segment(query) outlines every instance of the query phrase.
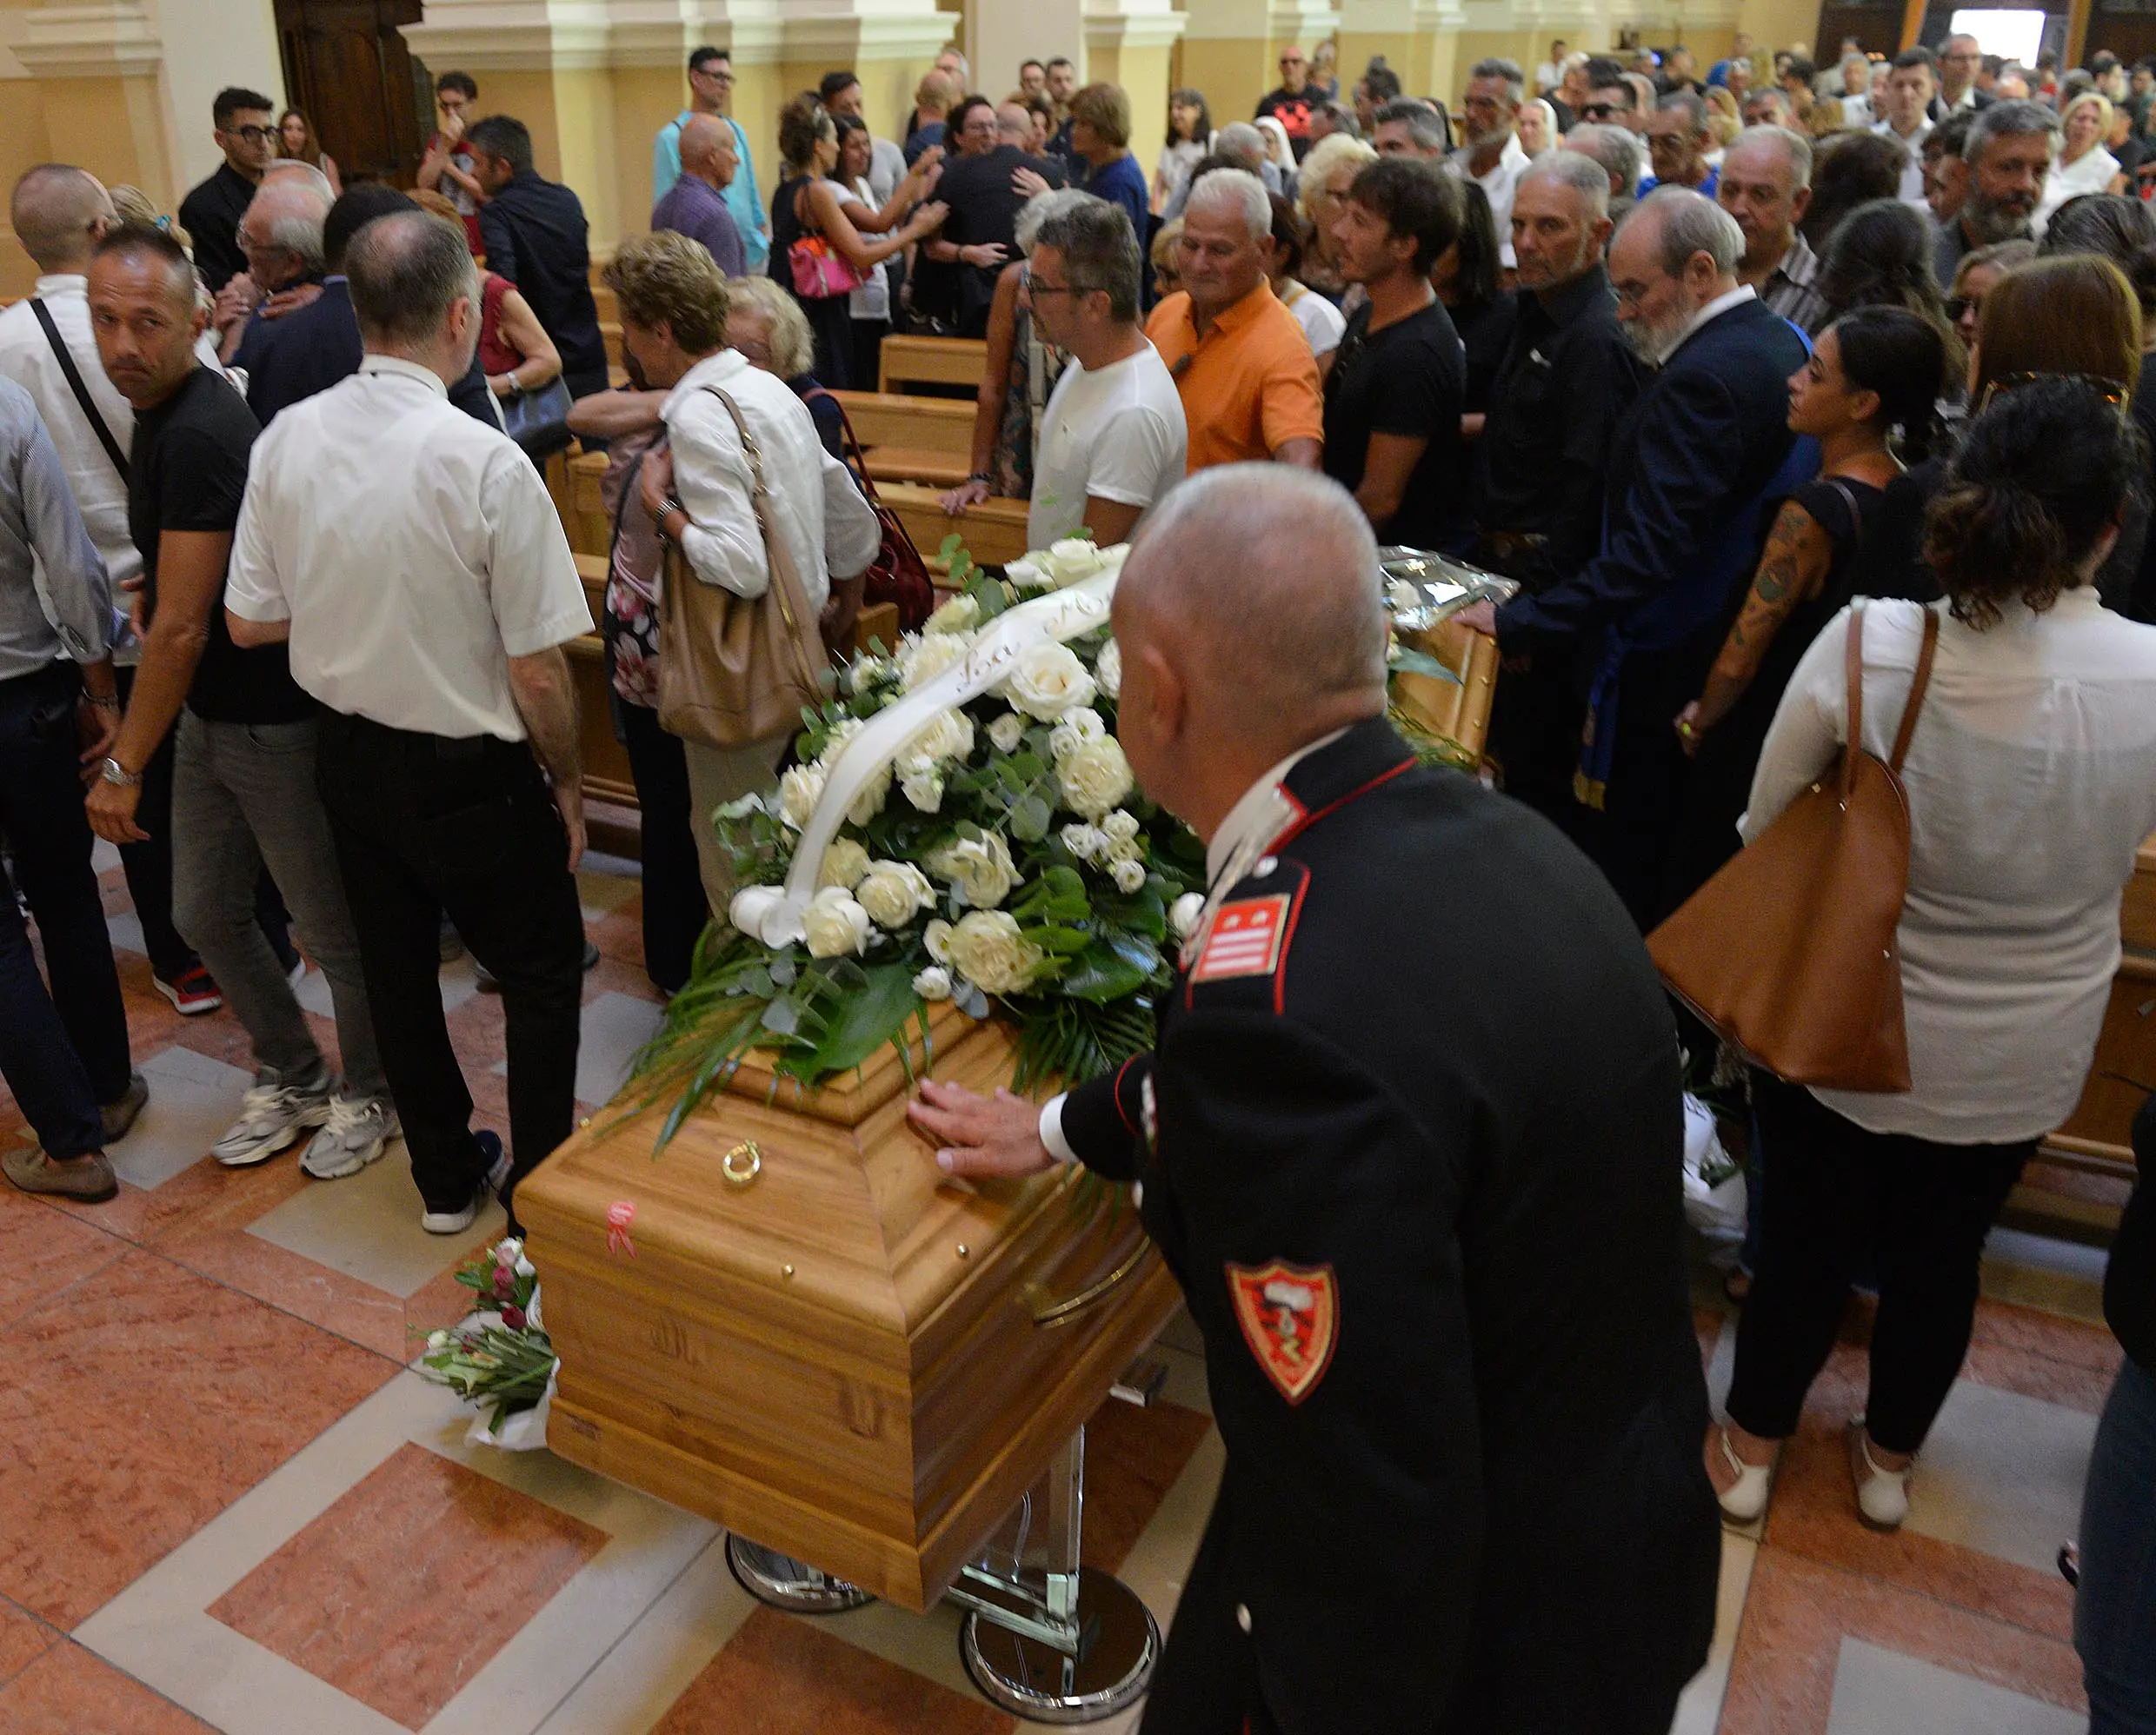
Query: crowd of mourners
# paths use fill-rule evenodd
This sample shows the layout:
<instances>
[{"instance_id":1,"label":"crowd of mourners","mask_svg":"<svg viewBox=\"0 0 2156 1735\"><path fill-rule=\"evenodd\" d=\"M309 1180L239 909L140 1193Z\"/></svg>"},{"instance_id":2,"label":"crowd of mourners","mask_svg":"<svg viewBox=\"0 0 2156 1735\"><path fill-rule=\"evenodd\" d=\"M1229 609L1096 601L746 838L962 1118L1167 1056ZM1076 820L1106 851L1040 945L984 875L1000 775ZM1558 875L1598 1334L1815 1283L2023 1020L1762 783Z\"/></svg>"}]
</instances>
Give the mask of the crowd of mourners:
<instances>
[{"instance_id":1,"label":"crowd of mourners","mask_svg":"<svg viewBox=\"0 0 2156 1735\"><path fill-rule=\"evenodd\" d=\"M845 651L885 534L847 459L844 392L875 390L893 332L985 340L968 475L942 499L955 524L987 500L1025 502L1030 544L1125 542L1188 473L1257 462L1323 472L1387 543L1443 552L1518 584L1472 615L1501 653L1488 769L1596 863L1644 933L1684 903L1851 746L1847 667L1861 618L1862 744L1885 758L1920 658L1936 659L1903 767L1914 842L1900 940L1913 1091L1862 1096L1740 1074L1727 1129L1748 1149L1752 1232L1728 1282L1744 1307L1727 1415L1705 1442L1707 1469L1733 1522L1755 1519L1853 1283L1876 1290L1868 1402L1849 1433L1856 1510L1888 1529L1968 1346L1983 1242L2026 1164L2079 1100L2120 954L2119 890L2156 820L2156 62L2013 64L1960 35L1895 53L1734 50L1703 70L1684 47L1474 63L1455 103L1408 93L1381 57L1349 78L1328 43L1281 51L1279 85L1228 121L1221 93L1176 89L1149 174L1125 91L1030 59L998 96L948 50L879 130L853 71L834 70L755 141L732 116L729 54L691 55L689 106L654 140L651 225L595 269L577 195L539 172L529 130L450 71L414 188L343 182L304 116L236 87L216 98L220 166L170 214L78 165L40 165L13 189L12 228L41 274L0 335L0 830L44 952L42 977L16 897L0 900L0 1067L37 1138L3 1159L17 1187L92 1200L117 1189L106 1155L144 1106L91 857L93 835L118 845L156 987L183 1015L229 1009L251 1041L256 1081L214 1157L238 1167L294 1149L313 1178L352 1175L405 1139L429 1231L456 1233L569 1133L582 987L580 724L562 647L592 622L541 466L573 439L608 455L607 673L642 806L645 967L671 994L732 880L701 812L770 784L788 737L715 748L659 725L662 575L762 595L780 542L833 650ZM2079 1630L2099 1729L2155 1728L2156 1260L2138 1198L2113 1254L2109 1315L2127 1352L2092 1468ZM507 1004L510 1141L477 1129L438 1000L437 964L467 946ZM310 1031L296 929L335 1011L335 1065ZM594 275L613 290L622 352L610 369ZM1713 1034L1684 1026L1699 1079L1715 1072Z\"/></svg>"}]
</instances>

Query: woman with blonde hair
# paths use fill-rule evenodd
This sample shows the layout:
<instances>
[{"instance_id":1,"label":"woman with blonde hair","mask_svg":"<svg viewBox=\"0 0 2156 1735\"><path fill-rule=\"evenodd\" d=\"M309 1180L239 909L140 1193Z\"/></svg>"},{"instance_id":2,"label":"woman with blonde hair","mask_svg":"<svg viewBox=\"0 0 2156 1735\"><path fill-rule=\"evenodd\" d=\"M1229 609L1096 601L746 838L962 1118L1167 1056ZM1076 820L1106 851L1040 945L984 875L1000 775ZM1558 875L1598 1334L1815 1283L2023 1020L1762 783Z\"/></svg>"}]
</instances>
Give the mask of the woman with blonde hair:
<instances>
[{"instance_id":1,"label":"woman with blonde hair","mask_svg":"<svg viewBox=\"0 0 2156 1735\"><path fill-rule=\"evenodd\" d=\"M2121 164L2103 143L2112 130L2113 106L2106 97L2093 90L2085 90L2068 102L2060 117L2062 144L2048 175L2035 220L2040 230L2051 214L2073 197L2089 193L2112 193L2120 189Z\"/></svg>"},{"instance_id":2,"label":"woman with blonde hair","mask_svg":"<svg viewBox=\"0 0 2156 1735\"><path fill-rule=\"evenodd\" d=\"M1308 236L1299 278L1307 287L1337 302L1347 287L1334 256L1331 233L1349 186L1361 169L1377 159L1377 153L1367 142L1336 132L1318 142L1305 157L1299 177L1297 206Z\"/></svg>"},{"instance_id":3,"label":"woman with blonde hair","mask_svg":"<svg viewBox=\"0 0 2156 1735\"><path fill-rule=\"evenodd\" d=\"M835 458L844 462L843 422L837 402L815 373L816 355L814 332L796 298L767 276L743 276L728 281L727 343L751 365L785 381L808 409L823 447Z\"/></svg>"}]
</instances>

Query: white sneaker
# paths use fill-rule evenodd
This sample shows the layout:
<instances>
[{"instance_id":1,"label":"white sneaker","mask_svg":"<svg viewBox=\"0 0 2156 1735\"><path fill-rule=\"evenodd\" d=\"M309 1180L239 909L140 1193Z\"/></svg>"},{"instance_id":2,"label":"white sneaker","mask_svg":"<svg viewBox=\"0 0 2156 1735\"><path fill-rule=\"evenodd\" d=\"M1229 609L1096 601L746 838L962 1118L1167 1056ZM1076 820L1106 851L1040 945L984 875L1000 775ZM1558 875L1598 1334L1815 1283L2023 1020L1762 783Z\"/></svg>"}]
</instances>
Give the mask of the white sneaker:
<instances>
[{"instance_id":1,"label":"white sneaker","mask_svg":"<svg viewBox=\"0 0 2156 1735\"><path fill-rule=\"evenodd\" d=\"M1747 1526L1760 1519L1767 1506L1780 1453L1767 1465L1752 1465L1740 1457L1732 1445L1727 1426L1717 1424L1713 1432L1727 1465L1735 1472L1737 1479L1727 1490L1717 1492L1717 1499L1726 1522L1737 1526Z\"/></svg>"},{"instance_id":2,"label":"white sneaker","mask_svg":"<svg viewBox=\"0 0 2156 1735\"><path fill-rule=\"evenodd\" d=\"M427 1210L423 1213L422 1226L426 1233L439 1235L459 1234L470 1227L488 1199L499 1192L508 1180L512 1162L497 1133L483 1131L476 1135L484 1150L491 1153L495 1159L485 1178L477 1185L468 1204L456 1211Z\"/></svg>"},{"instance_id":3,"label":"white sneaker","mask_svg":"<svg viewBox=\"0 0 2156 1735\"><path fill-rule=\"evenodd\" d=\"M330 1102L328 1116L299 1161L302 1170L315 1180L329 1180L356 1174L381 1157L389 1140L399 1135L401 1129L394 1106L387 1096L360 1100L338 1096Z\"/></svg>"},{"instance_id":4,"label":"white sneaker","mask_svg":"<svg viewBox=\"0 0 2156 1735\"><path fill-rule=\"evenodd\" d=\"M305 1129L322 1126L329 1117L333 1096L326 1083L313 1087L260 1084L250 1088L243 1097L240 1118L213 1144L211 1154L224 1167L253 1166L283 1150Z\"/></svg>"},{"instance_id":5,"label":"white sneaker","mask_svg":"<svg viewBox=\"0 0 2156 1735\"><path fill-rule=\"evenodd\" d=\"M1893 1471L1881 1467L1871 1455L1865 1416L1852 1416L1847 1425L1850 1464L1860 1519L1869 1527L1883 1531L1897 1530L1906 1519L1909 1510L1907 1487L1910 1469Z\"/></svg>"}]
</instances>

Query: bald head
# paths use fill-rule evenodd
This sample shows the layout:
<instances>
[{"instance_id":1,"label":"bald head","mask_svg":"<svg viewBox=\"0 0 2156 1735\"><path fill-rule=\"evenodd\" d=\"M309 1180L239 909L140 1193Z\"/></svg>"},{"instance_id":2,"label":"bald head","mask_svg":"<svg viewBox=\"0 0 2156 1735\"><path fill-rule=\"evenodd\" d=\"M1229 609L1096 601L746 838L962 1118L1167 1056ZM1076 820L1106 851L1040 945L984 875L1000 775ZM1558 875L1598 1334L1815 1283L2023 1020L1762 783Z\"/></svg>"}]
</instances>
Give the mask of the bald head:
<instances>
[{"instance_id":1,"label":"bald head","mask_svg":"<svg viewBox=\"0 0 2156 1735\"><path fill-rule=\"evenodd\" d=\"M995 110L1000 143L1025 146L1031 137L1033 123L1031 111L1021 103L1005 103Z\"/></svg>"},{"instance_id":2,"label":"bald head","mask_svg":"<svg viewBox=\"0 0 2156 1735\"><path fill-rule=\"evenodd\" d=\"M738 153L731 127L719 116L695 115L683 124L678 139L682 170L722 190L731 183L738 165Z\"/></svg>"},{"instance_id":3,"label":"bald head","mask_svg":"<svg viewBox=\"0 0 2156 1735\"><path fill-rule=\"evenodd\" d=\"M1351 495L1327 477L1274 464L1244 463L1207 469L1178 486L1151 515L1120 577L1113 609L1124 670L1118 730L1141 782L1151 794L1208 834L1247 787L1279 758L1333 730L1385 711L1387 633L1374 536Z\"/></svg>"},{"instance_id":4,"label":"bald head","mask_svg":"<svg viewBox=\"0 0 2156 1735\"><path fill-rule=\"evenodd\" d=\"M115 217L113 203L103 183L84 170L69 165L47 164L30 169L16 183L11 199L10 223L18 240L43 275L84 273L97 241Z\"/></svg>"}]
</instances>

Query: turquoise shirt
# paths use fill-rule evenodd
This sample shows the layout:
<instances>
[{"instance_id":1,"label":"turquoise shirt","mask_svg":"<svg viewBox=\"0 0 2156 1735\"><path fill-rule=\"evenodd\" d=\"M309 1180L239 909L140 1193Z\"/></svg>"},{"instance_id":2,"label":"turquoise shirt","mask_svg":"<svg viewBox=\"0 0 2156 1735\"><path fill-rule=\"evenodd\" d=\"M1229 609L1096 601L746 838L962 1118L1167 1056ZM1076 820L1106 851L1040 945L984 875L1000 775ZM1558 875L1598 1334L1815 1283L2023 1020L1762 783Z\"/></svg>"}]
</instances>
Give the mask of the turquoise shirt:
<instances>
[{"instance_id":1,"label":"turquoise shirt","mask_svg":"<svg viewBox=\"0 0 2156 1735\"><path fill-rule=\"evenodd\" d=\"M725 116L726 123L734 133L738 160L736 170L722 197L742 235L749 275L762 273L769 251L769 218L762 209L748 139L738 123ZM655 139L653 163L653 205L664 197L681 176L679 139L682 128L695 111L687 110L659 131Z\"/></svg>"}]
</instances>

